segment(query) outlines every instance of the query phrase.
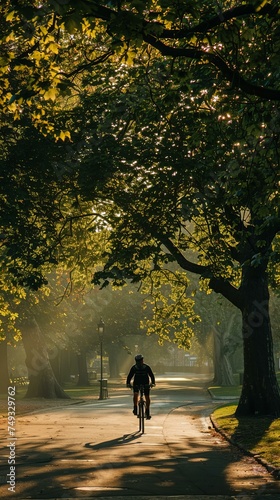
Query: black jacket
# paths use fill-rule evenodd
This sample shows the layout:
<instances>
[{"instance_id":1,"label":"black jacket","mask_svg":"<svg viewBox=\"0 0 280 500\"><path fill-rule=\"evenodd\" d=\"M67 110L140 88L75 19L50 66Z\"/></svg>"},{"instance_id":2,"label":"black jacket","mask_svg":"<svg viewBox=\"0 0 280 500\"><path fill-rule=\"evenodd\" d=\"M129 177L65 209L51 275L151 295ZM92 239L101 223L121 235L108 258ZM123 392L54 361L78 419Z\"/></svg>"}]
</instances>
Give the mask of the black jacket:
<instances>
[{"instance_id":1,"label":"black jacket","mask_svg":"<svg viewBox=\"0 0 280 500\"><path fill-rule=\"evenodd\" d=\"M153 373L152 370L149 365L143 364L139 365L135 364L135 365L131 367L130 371L127 377L127 385L129 385L134 376L133 385L148 385L150 382L149 378L150 379L152 384L155 384L155 378Z\"/></svg>"}]
</instances>

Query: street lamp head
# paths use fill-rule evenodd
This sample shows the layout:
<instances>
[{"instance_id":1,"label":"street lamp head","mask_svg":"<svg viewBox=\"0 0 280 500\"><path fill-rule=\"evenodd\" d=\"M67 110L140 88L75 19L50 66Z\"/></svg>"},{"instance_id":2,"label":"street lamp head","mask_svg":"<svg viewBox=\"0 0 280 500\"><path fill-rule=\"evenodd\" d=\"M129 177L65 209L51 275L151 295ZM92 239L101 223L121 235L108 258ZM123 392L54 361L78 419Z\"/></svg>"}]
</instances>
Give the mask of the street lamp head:
<instances>
[{"instance_id":1,"label":"street lamp head","mask_svg":"<svg viewBox=\"0 0 280 500\"><path fill-rule=\"evenodd\" d=\"M100 320L97 326L99 335L102 335L104 333L104 329L105 325L103 320L101 317Z\"/></svg>"}]
</instances>

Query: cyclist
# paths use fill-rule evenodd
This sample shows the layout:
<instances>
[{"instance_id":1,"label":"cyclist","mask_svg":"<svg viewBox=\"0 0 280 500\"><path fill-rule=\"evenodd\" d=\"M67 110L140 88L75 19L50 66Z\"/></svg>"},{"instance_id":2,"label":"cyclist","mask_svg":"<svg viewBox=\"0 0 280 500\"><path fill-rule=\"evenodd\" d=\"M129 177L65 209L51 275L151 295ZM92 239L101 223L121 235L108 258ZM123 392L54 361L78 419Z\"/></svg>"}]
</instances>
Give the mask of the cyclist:
<instances>
[{"instance_id":1,"label":"cyclist","mask_svg":"<svg viewBox=\"0 0 280 500\"><path fill-rule=\"evenodd\" d=\"M150 386L155 386L155 377L152 370L148 364L144 364L144 359L143 355L139 354L135 356L136 363L131 368L127 377L127 387L131 387L131 381L133 377L133 414L137 416L137 407L138 397L140 385L144 385L145 388L144 391L146 402L146 418L149 419L151 418L150 413Z\"/></svg>"}]
</instances>

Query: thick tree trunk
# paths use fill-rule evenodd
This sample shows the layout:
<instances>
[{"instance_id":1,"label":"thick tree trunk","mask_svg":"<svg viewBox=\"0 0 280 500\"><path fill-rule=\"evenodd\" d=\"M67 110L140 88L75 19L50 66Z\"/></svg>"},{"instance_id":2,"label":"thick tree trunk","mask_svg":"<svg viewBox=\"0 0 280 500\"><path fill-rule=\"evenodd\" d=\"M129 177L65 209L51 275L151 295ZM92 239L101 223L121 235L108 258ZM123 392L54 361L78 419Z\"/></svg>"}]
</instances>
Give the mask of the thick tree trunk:
<instances>
[{"instance_id":1,"label":"thick tree trunk","mask_svg":"<svg viewBox=\"0 0 280 500\"><path fill-rule=\"evenodd\" d=\"M24 324L22 328L22 334L23 342L26 354L26 365L28 370L29 382L26 398L33 398L38 397L50 399L61 398L68 399L69 397L63 390L57 381L52 368L50 362L44 339L36 322L33 320Z\"/></svg>"},{"instance_id":2,"label":"thick tree trunk","mask_svg":"<svg viewBox=\"0 0 280 500\"><path fill-rule=\"evenodd\" d=\"M239 290L228 281L220 277L212 277L209 282L209 287L217 293L221 293L226 298L242 312L243 326L244 378L242 392L235 416L268 415L275 417L280 417L280 390L277 381L274 362L272 337L269 312L269 295L266 271L272 241L279 230L278 222L274 228L273 222L262 235L258 230L255 235L255 226L247 227L244 233L245 238L234 250L235 257L241 265L242 271L242 282ZM207 269L188 261L168 238L161 238L162 242L174 257L182 268L194 273L200 274Z\"/></svg>"},{"instance_id":3,"label":"thick tree trunk","mask_svg":"<svg viewBox=\"0 0 280 500\"><path fill-rule=\"evenodd\" d=\"M7 394L7 389L10 383L8 367L7 345L7 344L6 340L1 340L0 343L0 365L1 369L0 386L0 393Z\"/></svg>"},{"instance_id":4,"label":"thick tree trunk","mask_svg":"<svg viewBox=\"0 0 280 500\"><path fill-rule=\"evenodd\" d=\"M243 277L241 289L244 307L242 311L243 325L244 369L244 378L242 392L237 410L236 411L236 416L258 415L270 415L276 417L280 417L280 392L276 376L273 352L273 345L269 312L269 294L266 272L260 266L257 268L248 267L243 270Z\"/></svg>"}]
</instances>

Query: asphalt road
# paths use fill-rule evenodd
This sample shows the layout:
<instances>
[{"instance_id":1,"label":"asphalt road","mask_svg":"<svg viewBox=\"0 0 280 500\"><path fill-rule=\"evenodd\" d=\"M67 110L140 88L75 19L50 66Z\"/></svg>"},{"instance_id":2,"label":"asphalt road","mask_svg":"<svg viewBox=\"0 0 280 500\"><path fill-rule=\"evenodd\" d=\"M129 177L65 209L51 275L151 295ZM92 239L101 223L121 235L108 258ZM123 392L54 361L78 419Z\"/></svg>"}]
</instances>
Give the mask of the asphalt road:
<instances>
[{"instance_id":1,"label":"asphalt road","mask_svg":"<svg viewBox=\"0 0 280 500\"><path fill-rule=\"evenodd\" d=\"M157 379L157 384L152 393L152 419L146 422L145 435L139 435L137 418L132 413L132 395L128 389L111 392L109 387L109 399L102 401L96 400L16 417L16 437L13 441L1 431L1 440L0 497L25 499L84 498L101 497L116 500L134 498L138 500L159 497L163 499L172 497L198 500L238 498L242 499L254 497L272 500L280 499L280 482L275 480L262 466L230 445L214 430L208 417L215 405L205 389L203 379L181 376L167 376ZM15 470L11 469L9 462L13 456L15 446ZM10 477L11 483L6 483Z\"/></svg>"}]
</instances>

